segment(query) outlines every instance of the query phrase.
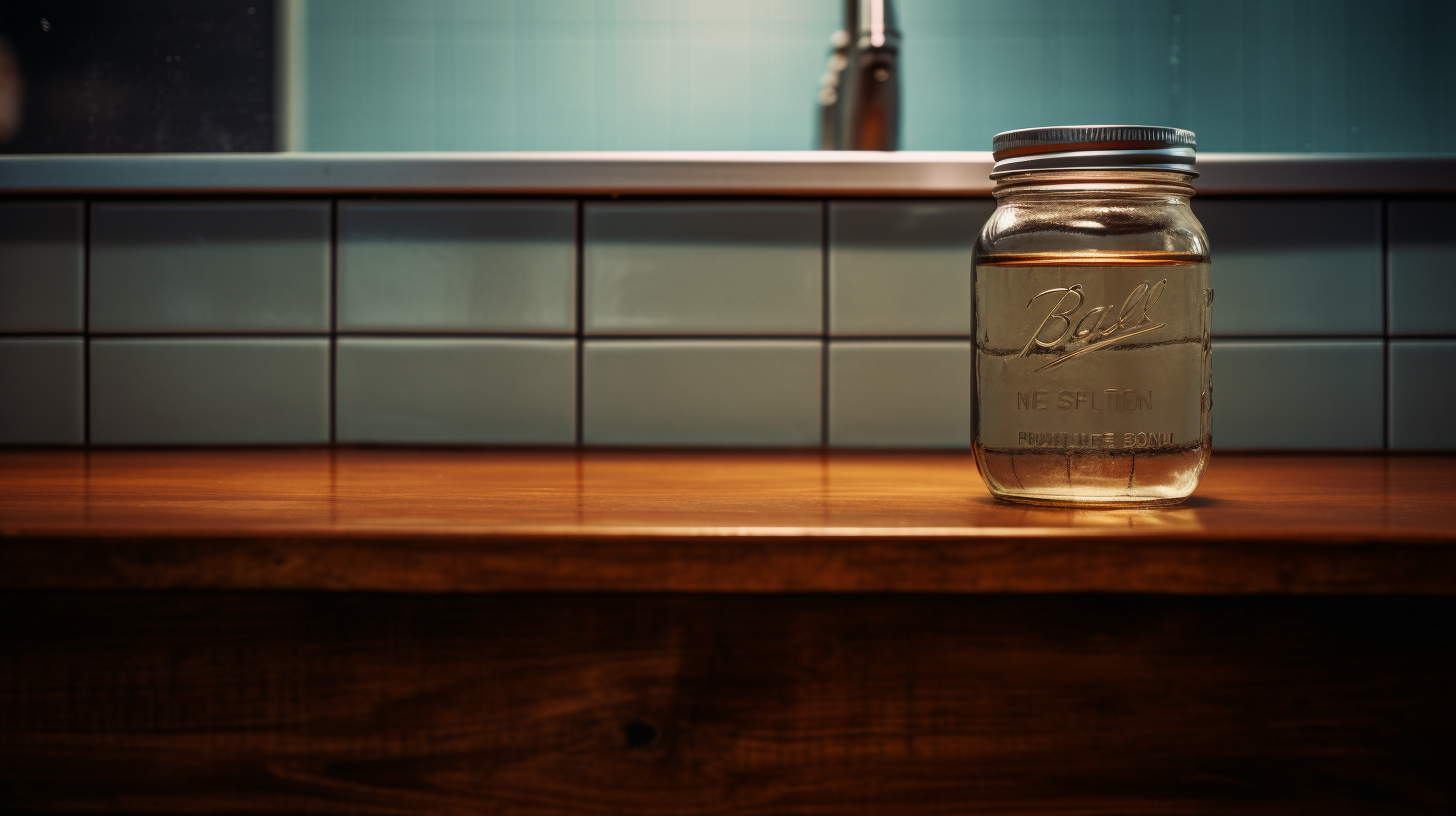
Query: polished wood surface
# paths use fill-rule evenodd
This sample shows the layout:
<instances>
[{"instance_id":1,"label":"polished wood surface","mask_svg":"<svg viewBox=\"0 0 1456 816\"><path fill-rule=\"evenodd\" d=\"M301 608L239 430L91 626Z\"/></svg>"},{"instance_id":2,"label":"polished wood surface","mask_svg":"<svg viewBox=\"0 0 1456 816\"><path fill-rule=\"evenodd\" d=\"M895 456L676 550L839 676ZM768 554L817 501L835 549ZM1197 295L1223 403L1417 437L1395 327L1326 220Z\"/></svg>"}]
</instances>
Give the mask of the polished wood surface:
<instances>
[{"instance_id":1,"label":"polished wood surface","mask_svg":"<svg viewBox=\"0 0 1456 816\"><path fill-rule=\"evenodd\" d=\"M1182 813L1418 814L1456 812L1456 649L1456 458L1432 456L1218 456L1196 498L1174 509L1070 511L992 503L967 457L953 453L298 450L0 451L0 812L473 814Z\"/></svg>"},{"instance_id":2,"label":"polished wood surface","mask_svg":"<svg viewBox=\"0 0 1456 816\"><path fill-rule=\"evenodd\" d=\"M957 453L675 452L288 449L280 450L0 451L0 588L265 588L424 591L857 591L1456 592L1456 456L1216 455L1202 486L1189 503L1169 509L1073 510L1004 505L990 499L968 457Z\"/></svg>"},{"instance_id":3,"label":"polished wood surface","mask_svg":"<svg viewBox=\"0 0 1456 816\"><path fill-rule=\"evenodd\" d=\"M0 592L0 812L280 814L976 814L1434 814L1456 812L1456 651L1456 598L1398 596L501 594Z\"/></svg>"}]
</instances>

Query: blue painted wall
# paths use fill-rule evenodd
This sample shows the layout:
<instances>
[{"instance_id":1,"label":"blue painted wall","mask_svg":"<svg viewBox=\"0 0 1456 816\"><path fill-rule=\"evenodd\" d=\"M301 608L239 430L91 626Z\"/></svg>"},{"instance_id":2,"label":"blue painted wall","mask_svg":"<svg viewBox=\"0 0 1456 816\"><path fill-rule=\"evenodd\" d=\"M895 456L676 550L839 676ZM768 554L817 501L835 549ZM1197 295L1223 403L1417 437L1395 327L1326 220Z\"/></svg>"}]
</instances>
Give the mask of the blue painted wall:
<instances>
[{"instance_id":1,"label":"blue painted wall","mask_svg":"<svg viewBox=\"0 0 1456 816\"><path fill-rule=\"evenodd\" d=\"M1197 130L1202 150L1238 152L1456 152L1456 62L1448 51L1456 35L1456 3L1431 0L909 0L898 3L905 40L905 147L926 150L988 149L991 134L1009 128L1061 123L1126 122L1179 125ZM839 0L304 0L305 148L312 150L537 150L804 149L812 142L813 100L830 33L838 25Z\"/></svg>"}]
</instances>

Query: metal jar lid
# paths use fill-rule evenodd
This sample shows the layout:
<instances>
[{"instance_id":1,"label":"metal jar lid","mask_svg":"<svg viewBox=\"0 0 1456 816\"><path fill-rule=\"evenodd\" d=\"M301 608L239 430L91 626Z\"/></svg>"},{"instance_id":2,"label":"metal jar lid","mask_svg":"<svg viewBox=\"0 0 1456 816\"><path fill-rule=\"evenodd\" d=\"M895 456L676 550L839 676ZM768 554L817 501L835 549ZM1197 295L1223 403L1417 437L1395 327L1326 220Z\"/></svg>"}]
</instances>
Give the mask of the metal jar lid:
<instances>
[{"instance_id":1,"label":"metal jar lid","mask_svg":"<svg viewBox=\"0 0 1456 816\"><path fill-rule=\"evenodd\" d=\"M1177 171L1194 176L1196 138L1192 131L1169 127L1122 125L1094 125L1029 128L1002 132L993 137L993 179L1013 173L1040 170L1104 170L1137 169Z\"/></svg>"}]
</instances>

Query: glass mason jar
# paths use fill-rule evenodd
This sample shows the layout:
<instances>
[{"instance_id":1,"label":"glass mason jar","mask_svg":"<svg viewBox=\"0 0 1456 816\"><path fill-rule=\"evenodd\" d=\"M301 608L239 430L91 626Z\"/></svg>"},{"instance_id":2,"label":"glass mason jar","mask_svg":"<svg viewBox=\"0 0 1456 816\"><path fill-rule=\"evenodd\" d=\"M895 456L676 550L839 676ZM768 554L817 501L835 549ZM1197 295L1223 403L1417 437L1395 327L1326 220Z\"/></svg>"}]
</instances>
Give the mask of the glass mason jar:
<instances>
[{"instance_id":1,"label":"glass mason jar","mask_svg":"<svg viewBox=\"0 0 1456 816\"><path fill-rule=\"evenodd\" d=\"M994 139L996 208L980 234L973 255L975 372L973 426L975 460L986 484L995 498L1033 504L1083 506L1147 506L1179 503L1194 491L1207 465L1211 440L1210 263L1208 237L1191 209L1195 134L1174 128L1123 126L1030 128L999 134Z\"/></svg>"}]
</instances>

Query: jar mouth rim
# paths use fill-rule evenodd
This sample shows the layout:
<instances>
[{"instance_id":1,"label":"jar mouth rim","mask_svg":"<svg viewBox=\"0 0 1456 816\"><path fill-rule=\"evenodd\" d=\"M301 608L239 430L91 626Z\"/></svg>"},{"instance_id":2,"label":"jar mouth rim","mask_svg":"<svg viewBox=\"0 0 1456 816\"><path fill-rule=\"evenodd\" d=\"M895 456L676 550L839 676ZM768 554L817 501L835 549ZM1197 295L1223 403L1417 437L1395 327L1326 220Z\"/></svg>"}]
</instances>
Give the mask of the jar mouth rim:
<instances>
[{"instance_id":1,"label":"jar mouth rim","mask_svg":"<svg viewBox=\"0 0 1456 816\"><path fill-rule=\"evenodd\" d=\"M1008 175L1043 170L1070 171L1122 171L1145 170L1183 173L1190 178L1197 177L1195 149L1190 147L1150 148L1097 150L1069 150L1007 156L996 161L990 174L991 179L996 180Z\"/></svg>"},{"instance_id":2,"label":"jar mouth rim","mask_svg":"<svg viewBox=\"0 0 1456 816\"><path fill-rule=\"evenodd\" d=\"M1001 174L994 178L995 184L992 195L1029 190L1060 191L1069 193L1090 192L1121 192L1132 194L1167 192L1190 196L1196 192L1191 182L1196 173L1185 167L1139 167L1081 167L1038 169L1024 169Z\"/></svg>"}]
</instances>

